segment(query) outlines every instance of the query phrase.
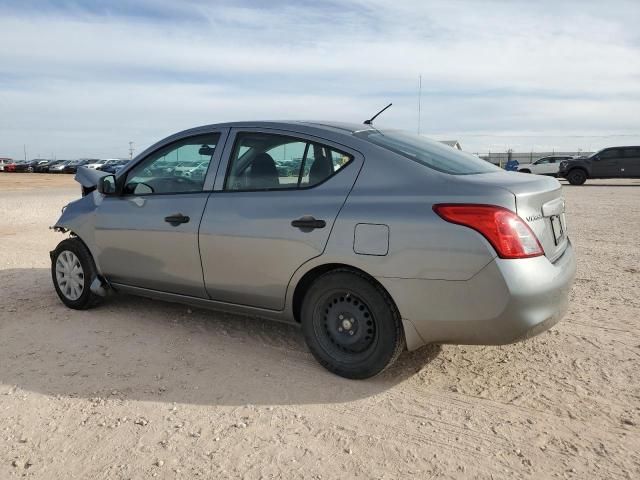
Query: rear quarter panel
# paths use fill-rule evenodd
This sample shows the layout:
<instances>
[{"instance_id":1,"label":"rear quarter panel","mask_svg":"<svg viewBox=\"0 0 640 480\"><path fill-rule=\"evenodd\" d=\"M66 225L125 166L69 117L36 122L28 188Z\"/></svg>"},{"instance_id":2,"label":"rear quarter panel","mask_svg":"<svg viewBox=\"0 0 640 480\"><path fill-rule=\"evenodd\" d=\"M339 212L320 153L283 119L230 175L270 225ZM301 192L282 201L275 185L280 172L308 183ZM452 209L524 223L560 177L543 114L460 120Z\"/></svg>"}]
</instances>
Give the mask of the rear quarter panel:
<instances>
[{"instance_id":1,"label":"rear quarter panel","mask_svg":"<svg viewBox=\"0 0 640 480\"><path fill-rule=\"evenodd\" d=\"M320 259L325 262L336 262L349 264L361 269L375 277L383 277L458 280L467 280L489 263L497 254L481 234L466 227L445 222L431 208L438 203L489 203L515 210L514 196L504 189L489 189L455 182L453 176L437 172L403 157L394 154L371 149L365 156L365 162L354 187L336 221L324 254ZM357 225L364 223L386 225L389 229L389 242L387 255L356 254L354 250L354 233Z\"/></svg>"}]
</instances>

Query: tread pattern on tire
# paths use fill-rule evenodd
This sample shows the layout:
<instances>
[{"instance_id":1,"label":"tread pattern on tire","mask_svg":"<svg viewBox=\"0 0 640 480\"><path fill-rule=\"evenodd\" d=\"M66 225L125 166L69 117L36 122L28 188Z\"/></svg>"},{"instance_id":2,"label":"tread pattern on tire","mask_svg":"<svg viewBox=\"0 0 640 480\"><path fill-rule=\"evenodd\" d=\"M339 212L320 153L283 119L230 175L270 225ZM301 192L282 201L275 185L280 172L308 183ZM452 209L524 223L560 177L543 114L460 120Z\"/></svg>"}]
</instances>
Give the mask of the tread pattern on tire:
<instances>
[{"instance_id":1,"label":"tread pattern on tire","mask_svg":"<svg viewBox=\"0 0 640 480\"><path fill-rule=\"evenodd\" d=\"M357 379L372 378L382 373L390 367L397 359L405 348L406 342L401 317L395 304L389 295L383 287L368 276L356 270L347 268L338 268L323 274L316 279L307 292L313 287L313 285L325 277L337 274L347 274L356 276L367 282L370 285L379 293L388 307L392 317L396 340L392 354L384 367L379 371L373 375L360 377L356 376L348 376L350 378ZM320 364L328 370L335 372L342 376L346 376L341 374L325 360L314 355Z\"/></svg>"}]
</instances>

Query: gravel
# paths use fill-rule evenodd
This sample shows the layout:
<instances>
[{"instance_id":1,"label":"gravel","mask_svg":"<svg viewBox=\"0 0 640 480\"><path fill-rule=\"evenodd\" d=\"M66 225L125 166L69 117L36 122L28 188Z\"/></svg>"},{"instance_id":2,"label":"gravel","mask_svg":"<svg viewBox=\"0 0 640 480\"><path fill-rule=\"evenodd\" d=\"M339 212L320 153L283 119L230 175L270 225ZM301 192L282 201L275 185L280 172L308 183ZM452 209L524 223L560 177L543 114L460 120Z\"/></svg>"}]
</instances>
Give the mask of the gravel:
<instances>
[{"instance_id":1,"label":"gravel","mask_svg":"<svg viewBox=\"0 0 640 480\"><path fill-rule=\"evenodd\" d=\"M554 329L522 343L498 347L433 345L401 356L396 364L377 379L352 382L329 374L312 359L297 328L252 318L202 310L126 296L116 296L91 311L72 311L60 304L51 285L48 253L64 236L49 230L63 206L80 192L69 175L0 174L0 245L0 478L24 475L34 478L140 478L169 475L174 478L436 478L640 478L640 294L640 180L590 181L583 187L563 186L568 208L569 233L578 254L578 270L567 315Z\"/></svg>"}]
</instances>

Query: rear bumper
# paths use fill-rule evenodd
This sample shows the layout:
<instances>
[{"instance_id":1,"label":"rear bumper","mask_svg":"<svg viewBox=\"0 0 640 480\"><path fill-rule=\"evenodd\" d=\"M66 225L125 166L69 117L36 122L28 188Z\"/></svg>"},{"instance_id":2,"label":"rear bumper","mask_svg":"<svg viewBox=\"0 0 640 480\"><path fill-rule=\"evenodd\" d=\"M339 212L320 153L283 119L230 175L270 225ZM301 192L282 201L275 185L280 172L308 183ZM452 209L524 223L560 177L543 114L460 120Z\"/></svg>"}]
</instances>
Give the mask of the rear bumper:
<instances>
[{"instance_id":1,"label":"rear bumper","mask_svg":"<svg viewBox=\"0 0 640 480\"><path fill-rule=\"evenodd\" d=\"M422 342L411 341L409 348L416 348L422 343L446 343L496 345L511 343L539 334L557 323L565 314L568 304L568 294L576 271L576 262L573 248L570 241L563 255L552 264L545 256L518 260L495 259L468 281L460 281L378 278L394 299L404 321L413 325Z\"/></svg>"}]
</instances>

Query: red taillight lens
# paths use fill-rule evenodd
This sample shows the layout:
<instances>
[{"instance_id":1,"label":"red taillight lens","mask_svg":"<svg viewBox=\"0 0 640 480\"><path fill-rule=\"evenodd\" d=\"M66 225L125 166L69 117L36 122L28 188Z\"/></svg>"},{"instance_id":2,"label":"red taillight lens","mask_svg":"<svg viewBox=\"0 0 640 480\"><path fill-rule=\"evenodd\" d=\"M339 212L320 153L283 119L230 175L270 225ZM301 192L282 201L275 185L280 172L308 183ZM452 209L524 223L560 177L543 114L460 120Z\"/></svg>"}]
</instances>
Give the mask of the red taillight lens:
<instances>
[{"instance_id":1,"label":"red taillight lens","mask_svg":"<svg viewBox=\"0 0 640 480\"><path fill-rule=\"evenodd\" d=\"M491 244L501 258L513 259L539 256L545 254L536 236L526 223L513 212L502 207L487 205L461 204L439 204L433 206L433 210L446 221L471 228L482 234Z\"/></svg>"}]
</instances>

